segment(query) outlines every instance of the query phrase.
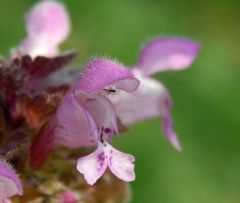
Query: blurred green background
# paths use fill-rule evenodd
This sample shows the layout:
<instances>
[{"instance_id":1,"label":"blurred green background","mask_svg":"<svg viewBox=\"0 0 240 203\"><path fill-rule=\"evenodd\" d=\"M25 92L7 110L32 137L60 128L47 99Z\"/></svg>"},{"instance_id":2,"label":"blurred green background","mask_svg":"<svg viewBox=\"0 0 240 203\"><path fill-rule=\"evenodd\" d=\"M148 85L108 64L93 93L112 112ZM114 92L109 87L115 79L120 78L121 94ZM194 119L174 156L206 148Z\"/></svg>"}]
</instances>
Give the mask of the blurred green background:
<instances>
[{"instance_id":1,"label":"blurred green background","mask_svg":"<svg viewBox=\"0 0 240 203\"><path fill-rule=\"evenodd\" d=\"M240 96L239 92L240 84L240 2L236 0L215 1L167 0L90 0L86 1L66 0L65 3L70 13L72 21L72 32L70 38L62 45L62 50L74 49L79 51L79 56L75 64L85 63L93 55L111 56L128 65L136 64L140 45L155 36L179 36L191 38L201 43L202 47L201 53L190 69L180 72L161 73L156 75L170 90L175 104L173 111L175 126L184 147L183 152L177 153L167 142L160 131L158 119L142 122L132 126L128 134L114 140L115 146L136 156L136 168L137 180L131 184L132 192L132 203L240 203L240 139L239 135L240 129ZM7 57L10 48L16 46L25 35L23 15L36 0L15 0L7 1L1 0L0 13L0 52Z\"/></svg>"}]
</instances>

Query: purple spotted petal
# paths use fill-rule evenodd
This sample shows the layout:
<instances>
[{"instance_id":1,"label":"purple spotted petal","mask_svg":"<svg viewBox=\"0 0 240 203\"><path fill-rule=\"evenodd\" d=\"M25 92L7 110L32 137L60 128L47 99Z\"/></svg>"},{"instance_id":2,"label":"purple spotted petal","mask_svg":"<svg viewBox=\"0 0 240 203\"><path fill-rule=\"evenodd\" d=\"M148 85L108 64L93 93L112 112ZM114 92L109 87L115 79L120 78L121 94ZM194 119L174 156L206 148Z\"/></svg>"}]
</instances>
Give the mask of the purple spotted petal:
<instances>
[{"instance_id":1,"label":"purple spotted petal","mask_svg":"<svg viewBox=\"0 0 240 203\"><path fill-rule=\"evenodd\" d=\"M41 55L50 56L55 56L58 52L58 45L63 42L68 35L70 31L70 26L69 17L66 10L63 5L56 1L52 0L42 1L34 6L26 16L26 27L28 36L24 41L20 47L20 50L33 56Z\"/></svg>"},{"instance_id":2,"label":"purple spotted petal","mask_svg":"<svg viewBox=\"0 0 240 203\"><path fill-rule=\"evenodd\" d=\"M127 182L133 181L135 179L134 166L134 158L132 155L126 154L115 149L110 145L106 142L103 145L100 141L97 150L91 154L82 158L78 159L77 165L77 169L80 173L84 175L84 177L88 184L93 185L103 174L107 167L108 166L114 175L118 177L120 179Z\"/></svg>"},{"instance_id":3,"label":"purple spotted petal","mask_svg":"<svg viewBox=\"0 0 240 203\"><path fill-rule=\"evenodd\" d=\"M135 91L139 84L139 83L137 79L133 77L133 76L129 70L125 68L122 64L110 60L104 59L96 59L87 64L84 71L81 76L81 78L75 86L75 87L80 89L88 93L96 92L100 91L105 88L108 88L108 86L113 86L116 88L122 89L129 92Z\"/></svg>"},{"instance_id":4,"label":"purple spotted petal","mask_svg":"<svg viewBox=\"0 0 240 203\"><path fill-rule=\"evenodd\" d=\"M94 121L89 113L76 98L75 94L70 91L64 98L62 103L57 112L57 126L54 133L55 135L56 142L62 145L72 148L80 147L95 146L97 143L97 128Z\"/></svg>"},{"instance_id":5,"label":"purple spotted petal","mask_svg":"<svg viewBox=\"0 0 240 203\"><path fill-rule=\"evenodd\" d=\"M0 160L0 198L9 198L14 195L22 195L23 193L23 189L19 178L15 171L13 170L11 166L4 161L2 160Z\"/></svg>"},{"instance_id":6,"label":"purple spotted petal","mask_svg":"<svg viewBox=\"0 0 240 203\"><path fill-rule=\"evenodd\" d=\"M77 164L77 169L80 173L84 175L84 177L88 184L93 185L103 174L107 167L107 159L106 159L104 151L103 146L104 145L100 144L96 151L89 155L78 159Z\"/></svg>"},{"instance_id":7,"label":"purple spotted petal","mask_svg":"<svg viewBox=\"0 0 240 203\"><path fill-rule=\"evenodd\" d=\"M157 72L163 71L174 70L179 70L184 69L190 66L195 59L198 54L200 49L200 45L193 41L187 39L175 38L159 38L154 40L153 40L145 45L140 54L139 64L137 66L140 70L144 72L145 75L151 75Z\"/></svg>"},{"instance_id":8,"label":"purple spotted petal","mask_svg":"<svg viewBox=\"0 0 240 203\"><path fill-rule=\"evenodd\" d=\"M158 81L152 78L146 77L139 72L135 72L136 77L140 80L140 85L138 89L134 92L130 94L123 91L116 95L109 95L109 99L113 102L118 116L121 121L124 125L129 125L141 120L143 120L158 117L163 118L162 123L166 123L163 126L162 124L165 135L176 149L180 149L180 145L174 132L172 128L171 111L171 98L166 88Z\"/></svg>"},{"instance_id":9,"label":"purple spotted petal","mask_svg":"<svg viewBox=\"0 0 240 203\"><path fill-rule=\"evenodd\" d=\"M108 159L108 165L113 174L123 181L129 182L135 180L134 163L135 159L132 155L121 152L117 150L110 145L108 143L107 147L106 152Z\"/></svg>"}]
</instances>

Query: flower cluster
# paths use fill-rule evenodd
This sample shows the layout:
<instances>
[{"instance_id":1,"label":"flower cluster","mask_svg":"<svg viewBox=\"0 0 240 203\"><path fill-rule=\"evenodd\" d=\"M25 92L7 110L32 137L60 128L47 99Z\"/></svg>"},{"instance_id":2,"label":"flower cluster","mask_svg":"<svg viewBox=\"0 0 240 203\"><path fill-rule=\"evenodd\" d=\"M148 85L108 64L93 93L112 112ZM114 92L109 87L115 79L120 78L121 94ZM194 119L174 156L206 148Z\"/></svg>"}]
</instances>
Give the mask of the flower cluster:
<instances>
[{"instance_id":1,"label":"flower cluster","mask_svg":"<svg viewBox=\"0 0 240 203\"><path fill-rule=\"evenodd\" d=\"M27 35L20 45L11 52L10 60L1 60L0 67L0 133L2 137L0 141L0 202L9 202L12 195L23 195L23 189L18 176L9 164L11 164L21 171L29 165L34 172L42 168L49 155L61 148L72 150L86 148L96 150L89 154L79 157L76 161L76 170L83 175L87 183L91 185L95 184L108 168L117 177L126 182L135 180L134 165L135 158L131 155L120 151L111 146L112 137L121 133L122 126L128 126L138 121L157 117L161 118L161 125L164 135L177 150L181 150L181 146L173 127L173 122L171 114L172 102L171 97L165 86L151 76L158 72L184 69L190 66L198 54L200 47L197 43L187 39L177 38L157 38L147 43L141 50L138 63L131 67L126 67L117 61L104 58L95 58L85 65L83 71L68 69L68 65L76 54L72 53L59 54L59 46L66 38L70 31L70 24L68 15L63 5L53 0L45 0L34 6L26 16L26 25ZM72 191L65 190L60 196L61 202L72 202L77 201L78 196Z\"/></svg>"}]
</instances>

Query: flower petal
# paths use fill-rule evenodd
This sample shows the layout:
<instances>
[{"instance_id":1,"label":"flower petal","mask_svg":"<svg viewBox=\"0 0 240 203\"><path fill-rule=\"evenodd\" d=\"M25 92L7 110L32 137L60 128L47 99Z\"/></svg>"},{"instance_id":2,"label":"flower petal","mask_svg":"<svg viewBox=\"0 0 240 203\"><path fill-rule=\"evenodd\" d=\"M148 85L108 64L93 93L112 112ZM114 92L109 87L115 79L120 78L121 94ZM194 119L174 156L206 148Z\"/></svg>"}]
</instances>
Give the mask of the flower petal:
<instances>
[{"instance_id":1,"label":"flower petal","mask_svg":"<svg viewBox=\"0 0 240 203\"><path fill-rule=\"evenodd\" d=\"M70 90L68 94L65 96L61 105L57 112L57 126L55 130L55 136L56 142L65 146L72 148L80 147L95 146L97 142L97 128L94 121L89 113L82 105L76 98L74 93Z\"/></svg>"},{"instance_id":2,"label":"flower petal","mask_svg":"<svg viewBox=\"0 0 240 203\"><path fill-rule=\"evenodd\" d=\"M80 173L84 175L84 177L88 184L93 185L103 174L107 167L107 159L106 159L104 151L103 146L104 145L100 144L96 151L89 155L78 159L77 164L77 169Z\"/></svg>"},{"instance_id":3,"label":"flower petal","mask_svg":"<svg viewBox=\"0 0 240 203\"><path fill-rule=\"evenodd\" d=\"M39 37L39 40L34 38L29 38L29 37L24 40L23 41L17 50L13 50L12 57L13 58L17 57L19 54L20 53L22 55L29 55L33 58L37 57L38 56L44 56L53 57L59 54L58 46L49 44L47 43L46 39L40 39Z\"/></svg>"},{"instance_id":4,"label":"flower petal","mask_svg":"<svg viewBox=\"0 0 240 203\"><path fill-rule=\"evenodd\" d=\"M129 182L135 180L134 163L135 159L132 155L121 152L112 147L111 145L107 144L106 149L106 154L108 158L108 165L113 174L123 181Z\"/></svg>"},{"instance_id":5,"label":"flower petal","mask_svg":"<svg viewBox=\"0 0 240 203\"><path fill-rule=\"evenodd\" d=\"M56 1L52 0L42 1L34 6L27 15L26 20L26 25L28 36L22 44L20 49L26 53L28 53L33 56L41 55L50 56L56 55L58 51L58 45L63 42L68 35L70 31L70 26L69 17L66 10L63 5Z\"/></svg>"},{"instance_id":6,"label":"flower petal","mask_svg":"<svg viewBox=\"0 0 240 203\"><path fill-rule=\"evenodd\" d=\"M108 95L108 98L111 100L115 107L117 114L121 121L125 125L129 125L138 121L151 118L158 117L161 115L165 115L166 111L164 102L165 98L170 97L165 87L156 80L154 79L142 76L140 73L135 71L135 75L140 80L140 84L137 90L133 93L129 93L122 91L117 94Z\"/></svg>"},{"instance_id":7,"label":"flower petal","mask_svg":"<svg viewBox=\"0 0 240 203\"><path fill-rule=\"evenodd\" d=\"M170 112L169 113L166 115L161 117L161 124L163 131L165 135L172 145L176 150L181 151L182 148L177 136L177 135L174 130L173 127L173 123L172 118ZM170 111L170 108L169 110Z\"/></svg>"},{"instance_id":8,"label":"flower petal","mask_svg":"<svg viewBox=\"0 0 240 203\"><path fill-rule=\"evenodd\" d=\"M8 198L3 198L5 199L0 199L1 202L2 200L2 203L14 203Z\"/></svg>"},{"instance_id":9,"label":"flower petal","mask_svg":"<svg viewBox=\"0 0 240 203\"><path fill-rule=\"evenodd\" d=\"M85 70L81 76L80 80L77 83L75 87L80 89L88 93L96 92L101 90L108 86L114 86L117 88L130 92L134 91L138 86L139 84L138 79L134 78L130 71L125 68L122 64L110 60L104 59L96 59L87 64Z\"/></svg>"},{"instance_id":10,"label":"flower petal","mask_svg":"<svg viewBox=\"0 0 240 203\"><path fill-rule=\"evenodd\" d=\"M23 194L23 190L20 179L19 178L15 171L13 170L11 166L4 161L2 160L0 160L0 191L1 191L4 198L8 198L14 195L21 195Z\"/></svg>"},{"instance_id":11,"label":"flower petal","mask_svg":"<svg viewBox=\"0 0 240 203\"><path fill-rule=\"evenodd\" d=\"M140 53L140 61L137 67L143 71L145 75L151 75L157 72L162 71L175 70L179 70L184 69L190 66L198 54L200 49L200 45L193 41L187 39L175 38L158 38L146 44Z\"/></svg>"},{"instance_id":12,"label":"flower petal","mask_svg":"<svg viewBox=\"0 0 240 203\"><path fill-rule=\"evenodd\" d=\"M173 145L176 149L180 149L180 145L174 132L172 128L171 109L172 108L170 95L165 87L158 81L152 78L146 77L140 73L135 71L135 76L140 80L140 85L138 89L134 92L130 94L126 92L121 91L116 95L109 95L109 99L111 100L115 107L118 116L121 122L125 125L129 125L138 121L158 117L163 118L162 123L163 130L165 135Z\"/></svg>"},{"instance_id":13,"label":"flower petal","mask_svg":"<svg viewBox=\"0 0 240 203\"><path fill-rule=\"evenodd\" d=\"M76 90L75 93L79 103L81 103L88 112L89 112L97 126L97 127L100 131L104 130L102 131L104 132L99 132L99 134L104 133L111 138L112 134L114 133L118 133L117 123L116 118L116 113L114 108L112 104L108 99L103 96L99 95L88 95L83 92L79 90Z\"/></svg>"}]
</instances>

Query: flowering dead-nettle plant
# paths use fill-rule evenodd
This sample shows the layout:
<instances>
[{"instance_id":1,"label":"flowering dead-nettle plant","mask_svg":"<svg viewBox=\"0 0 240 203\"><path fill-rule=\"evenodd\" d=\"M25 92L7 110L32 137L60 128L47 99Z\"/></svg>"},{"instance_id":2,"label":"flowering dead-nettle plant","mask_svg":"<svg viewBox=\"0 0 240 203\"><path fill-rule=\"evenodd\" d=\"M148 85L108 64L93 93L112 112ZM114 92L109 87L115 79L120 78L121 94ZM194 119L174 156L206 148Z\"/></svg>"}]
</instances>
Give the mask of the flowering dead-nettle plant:
<instances>
[{"instance_id":1,"label":"flowering dead-nettle plant","mask_svg":"<svg viewBox=\"0 0 240 203\"><path fill-rule=\"evenodd\" d=\"M8 59L0 61L0 185L0 203L12 202L125 202L128 197L128 189L126 183L135 180L134 165L135 158L131 155L120 151L112 147L112 136L122 134L122 129L138 121L156 117L160 117L163 131L168 140L178 150L182 149L173 127L173 121L171 116L172 100L166 88L158 81L151 77L154 73L171 70L181 70L190 66L199 52L199 45L195 42L186 39L174 38L163 38L155 39L145 45L141 51L138 64L128 68L116 61L104 58L95 58L85 65L82 71L68 69L69 64L76 54L72 53L59 54L59 46L66 38L70 31L70 24L68 15L63 5L56 1L46 0L35 5L26 16L26 23L27 35L20 45L11 51L11 55Z\"/></svg>"}]
</instances>

